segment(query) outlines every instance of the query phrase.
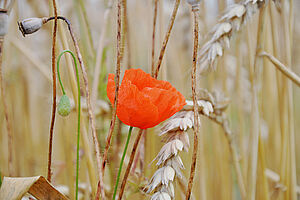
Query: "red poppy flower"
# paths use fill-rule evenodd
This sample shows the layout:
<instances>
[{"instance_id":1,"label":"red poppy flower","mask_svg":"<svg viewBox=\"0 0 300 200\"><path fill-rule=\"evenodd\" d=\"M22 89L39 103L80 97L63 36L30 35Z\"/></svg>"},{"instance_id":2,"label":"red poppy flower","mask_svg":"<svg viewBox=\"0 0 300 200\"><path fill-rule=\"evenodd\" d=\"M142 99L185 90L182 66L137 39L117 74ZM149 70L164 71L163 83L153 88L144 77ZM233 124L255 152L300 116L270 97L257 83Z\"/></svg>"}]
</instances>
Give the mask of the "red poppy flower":
<instances>
[{"instance_id":1,"label":"red poppy flower","mask_svg":"<svg viewBox=\"0 0 300 200\"><path fill-rule=\"evenodd\" d=\"M122 122L127 125L144 129L153 127L170 117L180 110L186 104L184 96L179 92L167 81L156 80L142 70L140 69L130 69L126 71L120 86L118 100L117 111L117 115ZM114 104L115 90L114 74L108 74L107 95L112 105Z\"/></svg>"}]
</instances>

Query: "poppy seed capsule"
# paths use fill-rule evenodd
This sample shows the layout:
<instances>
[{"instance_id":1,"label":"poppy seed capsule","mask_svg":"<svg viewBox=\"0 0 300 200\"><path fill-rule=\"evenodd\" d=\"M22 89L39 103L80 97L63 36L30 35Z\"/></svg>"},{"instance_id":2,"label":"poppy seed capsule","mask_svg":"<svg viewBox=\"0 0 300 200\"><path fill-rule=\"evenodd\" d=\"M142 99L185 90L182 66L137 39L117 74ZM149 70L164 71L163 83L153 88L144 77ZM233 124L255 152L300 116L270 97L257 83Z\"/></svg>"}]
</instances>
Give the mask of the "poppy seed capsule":
<instances>
[{"instance_id":1,"label":"poppy seed capsule","mask_svg":"<svg viewBox=\"0 0 300 200\"><path fill-rule=\"evenodd\" d=\"M64 116L70 115L69 114L71 110L70 101L67 95L62 95L64 96L61 96L58 106L58 111L59 115Z\"/></svg>"},{"instance_id":2,"label":"poppy seed capsule","mask_svg":"<svg viewBox=\"0 0 300 200\"><path fill-rule=\"evenodd\" d=\"M22 33L24 37L28 34L31 34L39 30L42 26L47 20L46 18L29 18L18 22L19 29Z\"/></svg>"}]
</instances>

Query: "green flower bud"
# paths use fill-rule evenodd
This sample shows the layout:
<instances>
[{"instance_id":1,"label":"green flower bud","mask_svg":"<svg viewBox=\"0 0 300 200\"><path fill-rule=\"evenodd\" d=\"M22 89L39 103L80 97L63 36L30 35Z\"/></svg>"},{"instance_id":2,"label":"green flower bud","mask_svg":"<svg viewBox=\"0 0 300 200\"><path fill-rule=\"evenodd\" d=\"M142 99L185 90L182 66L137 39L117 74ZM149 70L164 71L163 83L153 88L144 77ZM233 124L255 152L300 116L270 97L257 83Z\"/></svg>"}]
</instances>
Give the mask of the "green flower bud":
<instances>
[{"instance_id":1,"label":"green flower bud","mask_svg":"<svg viewBox=\"0 0 300 200\"><path fill-rule=\"evenodd\" d=\"M67 95L62 95L64 96L61 96L58 106L58 111L59 115L64 116L70 115L69 114L71 110L70 101Z\"/></svg>"}]
</instances>

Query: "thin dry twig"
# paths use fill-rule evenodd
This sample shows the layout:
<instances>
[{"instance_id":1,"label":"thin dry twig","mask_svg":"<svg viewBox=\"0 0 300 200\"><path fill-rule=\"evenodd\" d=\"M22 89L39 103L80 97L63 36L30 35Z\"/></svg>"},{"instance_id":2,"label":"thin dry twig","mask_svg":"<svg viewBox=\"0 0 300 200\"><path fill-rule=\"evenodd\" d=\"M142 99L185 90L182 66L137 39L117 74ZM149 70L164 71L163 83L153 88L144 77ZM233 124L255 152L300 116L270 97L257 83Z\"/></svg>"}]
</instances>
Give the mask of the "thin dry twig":
<instances>
[{"instance_id":1,"label":"thin dry twig","mask_svg":"<svg viewBox=\"0 0 300 200\"><path fill-rule=\"evenodd\" d=\"M193 8L194 22L194 42L193 59L192 74L191 72L192 80L192 90L194 117L194 144L193 151L191 168L190 175L188 183L188 188L186 194L186 200L189 200L190 198L193 185L194 178L196 165L198 148L198 136L200 128L199 115L198 111L197 88L197 84L196 79L197 81L196 72L197 62L197 58L198 42L199 38L198 33L199 33L198 18L199 7L195 8Z\"/></svg>"},{"instance_id":2,"label":"thin dry twig","mask_svg":"<svg viewBox=\"0 0 300 200\"><path fill-rule=\"evenodd\" d=\"M155 73L154 72L154 77L157 78L159 70L161 66L161 65L164 55L170 36L170 34L172 30L175 20L180 3L180 0L176 0L175 4L170 21L168 27L168 29L165 36L163 44L161 48L159 57L158 62L156 66Z\"/></svg>"},{"instance_id":3,"label":"thin dry twig","mask_svg":"<svg viewBox=\"0 0 300 200\"><path fill-rule=\"evenodd\" d=\"M132 149L128 165L122 181L122 182L119 194L118 199L121 200L123 195L126 184L131 168L132 164L134 160L135 154L138 148L138 145L142 135L145 130L144 129L140 129L133 146Z\"/></svg>"},{"instance_id":4,"label":"thin dry twig","mask_svg":"<svg viewBox=\"0 0 300 200\"><path fill-rule=\"evenodd\" d=\"M154 11L153 20L152 37L152 52L151 57L152 55L151 62L151 74L153 78L154 76L155 69L154 67L155 61L154 56L155 58L155 38L157 17L157 10L158 4L158 0L155 0L154 5Z\"/></svg>"},{"instance_id":5,"label":"thin dry twig","mask_svg":"<svg viewBox=\"0 0 300 200\"><path fill-rule=\"evenodd\" d=\"M112 118L109 131L106 142L105 150L104 150L102 166L103 174L105 170L106 161L108 152L111 142L111 140L115 124L116 118L116 114L118 99L119 88L120 76L121 53L121 25L122 21L121 14L121 8L122 4L121 0L118 0L118 4L117 19L117 56L116 69L115 76L116 74L115 81L115 88L116 86L115 93L114 104L112 112Z\"/></svg>"},{"instance_id":6,"label":"thin dry twig","mask_svg":"<svg viewBox=\"0 0 300 200\"><path fill-rule=\"evenodd\" d=\"M52 157L53 137L55 120L56 108L56 67L55 69L56 61L56 45L57 25L57 13L56 0L53 0L53 4L54 14L55 15L53 32L52 41L52 74L53 88L52 113L50 129L49 143L48 160L48 168L47 179L51 184L51 178L52 174L51 169Z\"/></svg>"},{"instance_id":7,"label":"thin dry twig","mask_svg":"<svg viewBox=\"0 0 300 200\"><path fill-rule=\"evenodd\" d=\"M292 81L299 87L300 87L300 77L287 67L283 64L276 58L272 55L264 51L259 54L260 56L264 56L268 58L280 72L281 72Z\"/></svg>"}]
</instances>

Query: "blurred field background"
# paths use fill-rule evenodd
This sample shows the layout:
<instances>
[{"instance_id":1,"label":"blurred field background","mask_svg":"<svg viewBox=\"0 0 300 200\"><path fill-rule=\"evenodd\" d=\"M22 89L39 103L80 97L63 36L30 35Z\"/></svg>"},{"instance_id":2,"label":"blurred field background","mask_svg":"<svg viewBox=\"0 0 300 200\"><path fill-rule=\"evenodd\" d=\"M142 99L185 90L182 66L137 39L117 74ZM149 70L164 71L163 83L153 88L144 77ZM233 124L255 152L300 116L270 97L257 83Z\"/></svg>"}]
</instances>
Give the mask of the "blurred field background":
<instances>
[{"instance_id":1,"label":"blurred field background","mask_svg":"<svg viewBox=\"0 0 300 200\"><path fill-rule=\"evenodd\" d=\"M282 75L266 58L260 68L258 82L252 82L249 67L255 56L259 10L235 35L230 42L230 47L218 61L216 70L199 77L199 87L211 91L218 90L231 100L226 111L234 137L233 141L237 146L240 164L246 189L248 185L247 173L252 131L251 122L251 88L254 83L259 89L258 97L260 141L258 153L258 162L256 186L256 199L297 199L294 194L300 195L300 188L293 183L294 178L300 179L300 138L298 134L300 129L300 89L293 83L292 98L293 114L289 115L288 111L287 90L282 90L284 83ZM39 31L24 38L18 29L17 21L31 17L53 16L52 1L40 0L16 0L9 17L9 31L5 38L3 50L3 74L5 85L5 98L7 103L13 136L13 168L8 170L8 139L2 101L0 108L0 168L1 176L15 176L19 177L41 175L47 176L48 143L52 98L51 61L52 23L48 23ZM90 88L93 95L97 95L93 100L97 131L101 149L104 148L111 118L111 107L106 94L107 74L115 72L116 52L116 1L108 0L57 0L59 14L69 19L73 25L88 72ZM198 157L193 193L194 199L220 199L224 200L241 199L228 142L221 127L206 118L201 117L200 146L201 152ZM166 52L159 78L168 81L188 99L191 100L191 81L190 76L192 60L193 37L192 33L193 23L190 6L182 0ZM124 57L121 67L123 73L128 67L140 68L149 73L151 69L151 52L153 0L127 0L128 14L129 39L124 42ZM290 46L286 43L284 21L291 12L283 5L293 1L283 0L276 2L282 5L280 14L276 8L274 2L270 0L266 9L265 32L263 38L265 50L274 55L274 41L278 49L277 58L287 65L291 59L291 68L296 74L300 74L300 28L299 18L300 1L293 0L294 20L291 36L292 51L290 57L286 52ZM67 188L70 199L74 199L76 136L76 107L68 118L63 118L57 115L55 127L53 154L53 182L54 186ZM135 170L130 176L125 192L124 199L150 199L150 195L141 191L156 170L155 164L151 163L163 145L159 136L159 127L148 130L140 145L140 161ZM96 190L97 182L96 163L85 103L83 103L82 137L81 144L80 182L83 188L83 199L92 199ZM200 12L200 48L207 39L208 34L224 12L235 1L231 0L202 0ZM104 180L107 194L111 194L128 127L117 122L115 129ZM174 4L174 0L160 0L158 10L156 53L157 58ZM57 47L57 53L65 49L74 50L65 24L59 21ZM62 58L61 67L62 77L68 96L72 98L72 85L67 65L72 65L70 57L66 60ZM182 152L181 156L186 169L182 170L186 178L189 177L192 149L188 152ZM176 199L182 199L185 192L177 181L175 187ZM94 91L92 88L97 65L100 70L98 76L99 80ZM288 125L291 121L294 129L295 139L289 140L291 132ZM274 26L278 38L273 40L272 30ZM191 145L194 131L189 131ZM102 43L100 38L104 30L105 34ZM249 53L249 45L252 46L253 51ZM272 23L270 10L274 14ZM137 132L137 128L133 133L133 139ZM61 96L60 89L57 96Z\"/></svg>"}]
</instances>

